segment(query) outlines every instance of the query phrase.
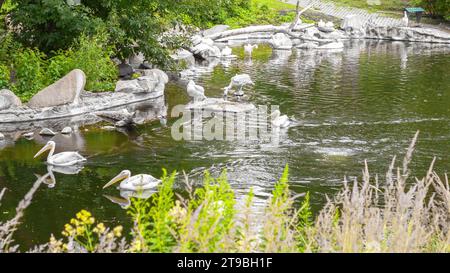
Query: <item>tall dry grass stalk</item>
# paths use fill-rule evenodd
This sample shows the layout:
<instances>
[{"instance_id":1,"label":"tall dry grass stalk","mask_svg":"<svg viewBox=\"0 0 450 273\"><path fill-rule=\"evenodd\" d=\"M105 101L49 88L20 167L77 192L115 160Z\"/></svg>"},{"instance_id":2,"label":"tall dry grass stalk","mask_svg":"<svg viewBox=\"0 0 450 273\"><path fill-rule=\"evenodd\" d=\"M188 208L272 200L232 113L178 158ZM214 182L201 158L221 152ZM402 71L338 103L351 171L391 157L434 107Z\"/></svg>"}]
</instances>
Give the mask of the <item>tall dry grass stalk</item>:
<instances>
[{"instance_id":1,"label":"tall dry grass stalk","mask_svg":"<svg viewBox=\"0 0 450 273\"><path fill-rule=\"evenodd\" d=\"M16 209L16 215L11 219L5 222L0 222L0 253L5 252L14 252L18 250L19 245L12 245L14 241L13 239L13 235L17 228L20 223L20 221L24 214L25 209L30 205L33 197L35 193L41 184L43 180L39 178L33 185L32 187L24 197L19 203ZM0 193L0 203L6 191L5 187Z\"/></svg>"},{"instance_id":2,"label":"tall dry grass stalk","mask_svg":"<svg viewBox=\"0 0 450 273\"><path fill-rule=\"evenodd\" d=\"M396 158L394 157L386 175L384 183L380 185L379 177L370 175L366 161L361 184L355 179L352 184L345 181L344 188L334 199L330 199L320 213L313 228L308 230L314 245L309 251L327 252L450 252L450 246L450 211L449 184L447 175L442 179L433 171L434 159L424 178L420 179L410 177L409 165L411 161L418 135L417 132L403 160L402 168L395 168Z\"/></svg>"}]
</instances>

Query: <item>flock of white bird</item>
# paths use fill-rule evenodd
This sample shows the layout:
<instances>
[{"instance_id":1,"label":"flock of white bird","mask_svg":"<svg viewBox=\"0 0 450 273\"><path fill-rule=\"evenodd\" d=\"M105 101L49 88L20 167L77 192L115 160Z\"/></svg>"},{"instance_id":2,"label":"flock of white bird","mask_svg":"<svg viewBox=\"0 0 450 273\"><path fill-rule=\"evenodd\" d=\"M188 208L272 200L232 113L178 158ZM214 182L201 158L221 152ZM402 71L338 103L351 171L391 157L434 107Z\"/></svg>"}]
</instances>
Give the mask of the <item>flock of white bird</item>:
<instances>
[{"instance_id":1,"label":"flock of white bird","mask_svg":"<svg viewBox=\"0 0 450 273\"><path fill-rule=\"evenodd\" d=\"M237 88L232 94L239 102L244 96L243 90L245 86L250 85L254 86L255 84L251 78L248 74L239 74L232 77L230 81L229 85L223 88L223 99L226 101L229 95L234 88ZM187 85L187 93L194 103L206 100L205 91L203 87L197 84L192 80L190 80ZM294 121L294 120L285 115L281 115L280 111L276 110L271 114L272 120L272 126L278 128L286 128L290 126ZM246 44L244 47L244 51L247 56L251 57L253 50L258 48L258 45ZM232 55L232 49L227 46L221 51L227 55ZM328 26L327 23L322 22L324 26Z\"/></svg>"},{"instance_id":2,"label":"flock of white bird","mask_svg":"<svg viewBox=\"0 0 450 273\"><path fill-rule=\"evenodd\" d=\"M102 188L108 187L118 182L122 181L119 186L119 189L123 190L134 191L143 191L156 188L161 181L148 174L142 174L131 176L131 172L129 170L125 170L115 177ZM36 158L45 152L50 150L47 156L47 163L49 166L62 167L68 167L81 164L87 160L77 152L69 151L55 154L56 144L54 141L48 141L46 145L33 157Z\"/></svg>"},{"instance_id":3,"label":"flock of white bird","mask_svg":"<svg viewBox=\"0 0 450 273\"><path fill-rule=\"evenodd\" d=\"M120 190L136 192L155 189L162 181L148 174L140 174L132 176L130 170L124 170L106 184L102 188L106 188L120 182L119 187ZM83 163L88 160L77 152L69 151L55 154L56 144L54 141L49 141L42 149L38 151L34 158L38 157L47 151L49 151L47 158L47 163L49 166L60 167L68 167L78 165ZM240 74L232 77L229 85L223 88L224 92L224 100L226 100L230 91L234 88L237 90L233 93L239 100L244 95L243 88L247 85L255 85L248 74ZM203 87L190 80L187 85L187 93L195 102L206 100L205 91ZM273 127L278 128L288 128L292 123L294 121L285 115L281 115L280 111L276 110L271 115L271 122ZM257 48L257 45L251 45L249 44L244 47L245 53L251 56L253 49ZM223 51L228 54L232 53L230 48L226 47Z\"/></svg>"}]
</instances>

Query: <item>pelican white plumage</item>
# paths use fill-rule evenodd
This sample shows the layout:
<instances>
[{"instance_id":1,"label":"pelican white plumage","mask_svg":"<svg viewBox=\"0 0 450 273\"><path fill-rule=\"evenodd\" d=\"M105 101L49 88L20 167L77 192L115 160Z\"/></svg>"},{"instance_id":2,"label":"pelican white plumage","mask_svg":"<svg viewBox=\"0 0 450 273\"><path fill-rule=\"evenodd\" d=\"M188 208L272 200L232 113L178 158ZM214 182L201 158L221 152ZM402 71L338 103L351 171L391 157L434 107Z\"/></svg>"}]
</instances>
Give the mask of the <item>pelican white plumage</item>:
<instances>
[{"instance_id":1,"label":"pelican white plumage","mask_svg":"<svg viewBox=\"0 0 450 273\"><path fill-rule=\"evenodd\" d=\"M233 87L237 87L239 89L233 94L236 96L241 97L245 94L242 90L245 85L254 85L254 83L251 79L251 77L247 74L240 74L233 77L232 76L230 83L227 87L223 88L224 90L224 98L226 98L229 92Z\"/></svg>"},{"instance_id":2,"label":"pelican white plumage","mask_svg":"<svg viewBox=\"0 0 450 273\"><path fill-rule=\"evenodd\" d=\"M330 28L334 28L334 23L330 21L326 23L325 22L325 27Z\"/></svg>"},{"instance_id":3,"label":"pelican white plumage","mask_svg":"<svg viewBox=\"0 0 450 273\"><path fill-rule=\"evenodd\" d=\"M139 191L144 191L156 188L161 182L161 180L157 179L150 175L146 174L139 174L131 177L131 172L128 170L123 170L123 171L111 180L111 181L104 185L103 189L104 189L118 182L122 181L119 186L120 190Z\"/></svg>"},{"instance_id":4,"label":"pelican white plumage","mask_svg":"<svg viewBox=\"0 0 450 273\"><path fill-rule=\"evenodd\" d=\"M402 24L404 27L408 27L409 23L409 19L408 15L406 11L404 11L404 17L402 19Z\"/></svg>"},{"instance_id":5,"label":"pelican white plumage","mask_svg":"<svg viewBox=\"0 0 450 273\"><path fill-rule=\"evenodd\" d=\"M226 46L227 47L223 48L221 53L223 57L231 56L232 54L232 49L230 47Z\"/></svg>"},{"instance_id":6,"label":"pelican white plumage","mask_svg":"<svg viewBox=\"0 0 450 273\"><path fill-rule=\"evenodd\" d=\"M322 27L320 28L326 27L326 23L322 20L321 19L318 23L318 27Z\"/></svg>"},{"instance_id":7,"label":"pelican white plumage","mask_svg":"<svg viewBox=\"0 0 450 273\"><path fill-rule=\"evenodd\" d=\"M47 162L49 165L60 166L70 166L78 164L87 160L77 152L63 152L56 154L54 154L56 146L56 143L53 141L48 141L46 145L33 157L36 158L45 152L45 151L50 150L50 151L47 157Z\"/></svg>"},{"instance_id":8,"label":"pelican white plumage","mask_svg":"<svg viewBox=\"0 0 450 273\"><path fill-rule=\"evenodd\" d=\"M291 119L286 115L281 115L281 113L279 110L275 110L271 115L272 119L272 125L277 128L285 128L289 127L292 123Z\"/></svg>"},{"instance_id":9,"label":"pelican white plumage","mask_svg":"<svg viewBox=\"0 0 450 273\"><path fill-rule=\"evenodd\" d=\"M254 45L248 44L246 45L244 45L244 53L247 55L253 56L252 55L253 50L258 48L258 45Z\"/></svg>"},{"instance_id":10,"label":"pelican white plumage","mask_svg":"<svg viewBox=\"0 0 450 273\"><path fill-rule=\"evenodd\" d=\"M193 101L196 102L200 100L200 101L206 99L206 95L205 97L204 93L205 92L203 87L199 85L196 85L194 81L190 80L188 83L187 88L187 92L190 97L193 98Z\"/></svg>"}]
</instances>

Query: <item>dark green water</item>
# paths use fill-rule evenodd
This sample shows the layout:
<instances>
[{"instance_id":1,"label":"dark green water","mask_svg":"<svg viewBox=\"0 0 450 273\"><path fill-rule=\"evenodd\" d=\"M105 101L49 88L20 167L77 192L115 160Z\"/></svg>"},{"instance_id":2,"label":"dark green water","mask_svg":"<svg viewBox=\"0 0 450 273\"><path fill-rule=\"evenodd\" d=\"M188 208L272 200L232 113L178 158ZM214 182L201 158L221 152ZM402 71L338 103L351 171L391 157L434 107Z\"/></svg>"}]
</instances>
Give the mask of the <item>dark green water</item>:
<instances>
[{"instance_id":1,"label":"dark green water","mask_svg":"<svg viewBox=\"0 0 450 273\"><path fill-rule=\"evenodd\" d=\"M222 168L227 167L229 179L239 198L253 186L257 198L255 208L262 208L286 162L290 165L291 189L296 192L310 191L313 204L317 210L323 203L325 194L333 194L341 187L344 176L353 177L360 175L366 158L373 172L383 175L394 154L402 157L415 131L421 131L412 167L416 176L424 174L433 157L437 157L436 169L441 175L450 170L450 51L395 43L349 43L344 51L335 53L311 51L284 53L273 52L266 46L256 51L253 60L244 59L240 48L235 50L240 56L236 62L220 64L212 71L203 73L195 81L205 87L207 96L221 96L221 90L236 73L249 73L257 85L250 91L252 104L279 105L282 112L300 120L304 125L291 128L278 147L267 143L216 141L177 142L172 139L169 127L164 127L156 121L129 132L105 131L93 126L81 130L68 139L56 139L60 151L77 149L90 159L78 175L55 174L57 184L52 188L43 185L36 194L15 237L25 250L36 244L47 242L51 233L59 235L64 225L78 210L87 209L104 222L131 226L126 211L103 195L119 196L119 191L113 188L102 190L102 186L123 169L160 176L163 168L187 172L199 184L202 171L207 170L218 176ZM33 156L48 139L40 141L21 139L13 145L0 150L0 188L8 188L0 208L0 221L14 216L15 207L36 179L35 174L44 175L48 168L41 160L33 160ZM169 108L188 102L185 93L178 85L172 84L167 87L166 98ZM182 191L182 182L176 184L177 190ZM176 121L169 118L168 125Z\"/></svg>"}]
</instances>

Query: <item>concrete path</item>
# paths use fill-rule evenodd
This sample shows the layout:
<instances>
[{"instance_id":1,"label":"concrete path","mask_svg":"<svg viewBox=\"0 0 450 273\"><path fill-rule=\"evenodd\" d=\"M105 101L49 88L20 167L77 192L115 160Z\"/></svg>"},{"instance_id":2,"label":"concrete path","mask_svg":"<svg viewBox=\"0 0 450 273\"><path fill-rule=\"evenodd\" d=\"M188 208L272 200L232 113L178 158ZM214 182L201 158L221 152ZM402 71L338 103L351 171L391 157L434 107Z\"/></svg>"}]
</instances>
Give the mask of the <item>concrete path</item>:
<instances>
[{"instance_id":1,"label":"concrete path","mask_svg":"<svg viewBox=\"0 0 450 273\"><path fill-rule=\"evenodd\" d=\"M313 9L327 15L342 19L343 18L348 15L355 14L360 15L365 18L366 22L370 20L377 26L401 26L401 19L397 19L388 17L375 13L370 13L366 10L357 8L340 6L327 1L319 0L300 0L300 6L305 7L313 3ZM297 2L297 0L282 0L282 2L290 3L295 5Z\"/></svg>"}]
</instances>

